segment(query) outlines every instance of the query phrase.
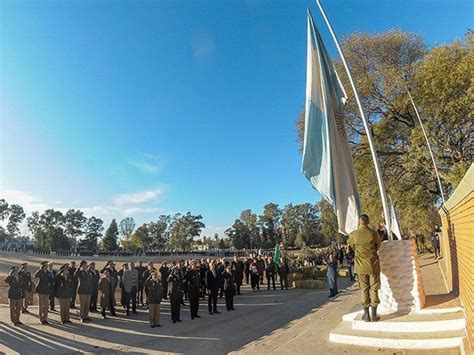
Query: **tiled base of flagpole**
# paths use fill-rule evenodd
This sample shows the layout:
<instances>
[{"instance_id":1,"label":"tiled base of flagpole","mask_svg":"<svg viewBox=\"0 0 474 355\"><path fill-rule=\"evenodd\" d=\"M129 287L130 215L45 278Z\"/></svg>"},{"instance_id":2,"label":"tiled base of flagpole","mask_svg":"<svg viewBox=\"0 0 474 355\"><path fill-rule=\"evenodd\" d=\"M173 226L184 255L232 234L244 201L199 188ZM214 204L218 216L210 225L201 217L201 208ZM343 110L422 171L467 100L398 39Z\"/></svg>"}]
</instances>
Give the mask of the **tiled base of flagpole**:
<instances>
[{"instance_id":1,"label":"tiled base of flagpole","mask_svg":"<svg viewBox=\"0 0 474 355\"><path fill-rule=\"evenodd\" d=\"M382 314L401 313L410 313L419 312L423 307L425 303L425 295L422 283L421 275L415 241L411 239L409 240L400 240L386 241L382 243L379 253L381 268L381 287L379 291L380 304L378 308L378 313Z\"/></svg>"}]
</instances>

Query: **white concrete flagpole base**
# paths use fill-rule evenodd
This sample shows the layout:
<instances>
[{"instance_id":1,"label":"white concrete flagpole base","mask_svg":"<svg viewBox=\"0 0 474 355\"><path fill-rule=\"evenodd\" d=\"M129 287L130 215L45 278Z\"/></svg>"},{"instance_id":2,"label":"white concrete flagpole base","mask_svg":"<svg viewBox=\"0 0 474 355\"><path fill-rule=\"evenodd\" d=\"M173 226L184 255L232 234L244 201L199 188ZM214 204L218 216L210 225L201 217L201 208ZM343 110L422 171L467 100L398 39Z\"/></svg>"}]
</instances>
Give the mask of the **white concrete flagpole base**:
<instances>
[{"instance_id":1,"label":"white concrete flagpole base","mask_svg":"<svg viewBox=\"0 0 474 355\"><path fill-rule=\"evenodd\" d=\"M425 303L425 294L422 282L415 240L413 238L408 240L400 240L384 241L380 247L379 254L381 269L381 286L379 292L380 303L377 312L382 315L396 313L413 313L420 312Z\"/></svg>"}]
</instances>

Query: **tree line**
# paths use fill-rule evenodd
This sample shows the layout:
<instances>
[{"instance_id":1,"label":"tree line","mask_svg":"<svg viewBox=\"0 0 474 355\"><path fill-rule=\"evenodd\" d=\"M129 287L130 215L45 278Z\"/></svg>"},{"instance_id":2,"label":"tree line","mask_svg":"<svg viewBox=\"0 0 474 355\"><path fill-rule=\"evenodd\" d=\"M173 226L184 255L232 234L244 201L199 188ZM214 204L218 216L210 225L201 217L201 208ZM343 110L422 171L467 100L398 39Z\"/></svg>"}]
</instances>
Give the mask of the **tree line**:
<instances>
[{"instance_id":1,"label":"tree line","mask_svg":"<svg viewBox=\"0 0 474 355\"><path fill-rule=\"evenodd\" d=\"M56 250L68 250L75 248L90 250L102 249L108 251L114 251L120 248L131 250L135 249L150 250L187 251L191 249L196 238L200 235L201 231L205 226L200 215L193 215L189 212L184 214L164 215L159 216L157 221L142 224L137 229L134 219L130 217L125 218L118 223L114 218L105 232L103 220L94 216L87 218L81 210L69 209L65 213L52 209L48 209L41 213L36 211L26 218L26 225L37 248ZM15 240L20 242L25 241L25 236L20 234L20 226L25 219L26 215L23 208L15 203L10 205L4 199L0 199L0 220L6 227L0 226L0 242Z\"/></svg>"},{"instance_id":2,"label":"tree line","mask_svg":"<svg viewBox=\"0 0 474 355\"><path fill-rule=\"evenodd\" d=\"M278 243L282 243L284 247L325 246L329 244L333 241L339 241L343 236L338 233L336 216L332 210L330 204L325 201L321 201L316 204L306 203L294 205L290 203L282 208L277 204L273 203L269 203L264 206L262 214L258 215L249 209L241 212L240 217L236 219L232 226L225 231L226 234L235 248L240 249L247 248L251 249L258 248L272 248Z\"/></svg>"},{"instance_id":3,"label":"tree line","mask_svg":"<svg viewBox=\"0 0 474 355\"><path fill-rule=\"evenodd\" d=\"M231 247L238 249L273 248L276 243L282 243L286 247L298 247L318 245L323 246L341 238L337 231L337 221L330 205L324 201L314 204L306 203L293 205L289 204L281 208L276 203L269 203L263 207L262 215L258 215L250 210L244 210L229 229L225 230L225 238L216 234L212 237L205 236L198 238L205 226L200 215L194 215L190 213L169 215L160 215L157 220L137 226L133 217L127 217L118 222L114 218L105 231L103 220L94 216L87 218L81 210L70 209L65 212L47 208L43 213L34 212L27 218L21 206L14 204L10 205L5 200L0 199L0 222L6 222L6 229L0 225L0 242L11 241L25 241L18 228L26 218L26 225L37 249L64 250L77 249L115 251L120 249L129 250L160 251L189 251L194 248L211 249L227 249Z\"/></svg>"}]
</instances>

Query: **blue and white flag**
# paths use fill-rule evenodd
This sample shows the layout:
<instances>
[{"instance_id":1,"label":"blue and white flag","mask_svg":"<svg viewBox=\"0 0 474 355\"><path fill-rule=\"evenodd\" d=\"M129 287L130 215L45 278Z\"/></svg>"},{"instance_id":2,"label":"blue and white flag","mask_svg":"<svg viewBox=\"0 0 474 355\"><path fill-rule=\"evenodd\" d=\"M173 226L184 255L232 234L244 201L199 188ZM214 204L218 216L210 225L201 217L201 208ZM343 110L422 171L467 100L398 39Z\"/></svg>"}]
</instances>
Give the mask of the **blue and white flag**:
<instances>
[{"instance_id":1,"label":"blue and white flag","mask_svg":"<svg viewBox=\"0 0 474 355\"><path fill-rule=\"evenodd\" d=\"M353 163L343 121L343 109L346 98L345 92L339 79L319 33L316 29L311 15L308 10L307 67L307 75L305 121L305 130L302 165L302 172L315 188L327 201L331 203L338 218L339 232L347 235L358 227L358 220L360 212L360 201Z\"/></svg>"},{"instance_id":2,"label":"blue and white flag","mask_svg":"<svg viewBox=\"0 0 474 355\"><path fill-rule=\"evenodd\" d=\"M400 240L402 239L401 230L394 205L393 204L391 197L389 197L390 199L390 222L392 233L396 238Z\"/></svg>"}]
</instances>

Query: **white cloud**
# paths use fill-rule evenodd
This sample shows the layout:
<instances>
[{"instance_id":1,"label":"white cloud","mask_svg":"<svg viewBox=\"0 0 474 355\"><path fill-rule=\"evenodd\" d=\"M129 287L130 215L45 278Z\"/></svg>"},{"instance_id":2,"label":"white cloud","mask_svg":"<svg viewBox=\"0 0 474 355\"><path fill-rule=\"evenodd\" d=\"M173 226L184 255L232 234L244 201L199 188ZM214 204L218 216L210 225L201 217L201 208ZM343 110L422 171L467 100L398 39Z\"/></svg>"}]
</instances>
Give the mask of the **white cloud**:
<instances>
[{"instance_id":1,"label":"white cloud","mask_svg":"<svg viewBox=\"0 0 474 355\"><path fill-rule=\"evenodd\" d=\"M140 204L149 201L154 200L158 197L163 193L162 189L153 189L155 190L150 190L133 193L127 194L123 194L117 195L114 199L115 204L121 206L119 205L136 204Z\"/></svg>"},{"instance_id":2,"label":"white cloud","mask_svg":"<svg viewBox=\"0 0 474 355\"><path fill-rule=\"evenodd\" d=\"M50 207L49 205L38 197L29 194L23 191L15 190L4 190L0 192L0 197L6 200L10 204L17 204L23 207L26 213L30 213L34 211L42 212Z\"/></svg>"},{"instance_id":3,"label":"white cloud","mask_svg":"<svg viewBox=\"0 0 474 355\"><path fill-rule=\"evenodd\" d=\"M214 54L216 47L213 39L209 33L205 32L201 32L196 35L193 39L191 43L192 48L193 56L197 58L208 57Z\"/></svg>"},{"instance_id":4,"label":"white cloud","mask_svg":"<svg viewBox=\"0 0 474 355\"><path fill-rule=\"evenodd\" d=\"M165 159L159 155L157 155L146 153L142 153L136 158L128 161L129 165L136 168L141 171L149 174L156 175L161 172L163 168L165 163Z\"/></svg>"}]
</instances>

